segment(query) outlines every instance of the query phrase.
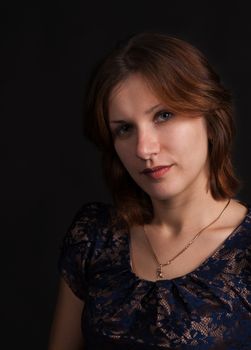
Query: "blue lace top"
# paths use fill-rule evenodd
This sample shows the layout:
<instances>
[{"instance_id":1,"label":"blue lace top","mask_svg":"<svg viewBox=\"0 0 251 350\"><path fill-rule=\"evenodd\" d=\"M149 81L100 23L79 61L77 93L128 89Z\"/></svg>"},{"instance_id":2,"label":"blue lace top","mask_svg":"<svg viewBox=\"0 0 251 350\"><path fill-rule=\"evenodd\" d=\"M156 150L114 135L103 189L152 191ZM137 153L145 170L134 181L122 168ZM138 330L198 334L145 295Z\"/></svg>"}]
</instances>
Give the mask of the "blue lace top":
<instances>
[{"instance_id":1,"label":"blue lace top","mask_svg":"<svg viewBox=\"0 0 251 350\"><path fill-rule=\"evenodd\" d=\"M183 276L167 280L148 281L139 278L131 271L129 244L129 237L127 225L123 221L115 223L112 219L117 210L109 204L95 202L85 204L77 214L63 239L59 261L59 271L75 294L85 302L82 318L82 327L86 350L106 349L133 350L147 349L198 350L251 350L251 207L246 204L248 211L243 221L226 239L209 258L193 271Z\"/></svg>"}]
</instances>

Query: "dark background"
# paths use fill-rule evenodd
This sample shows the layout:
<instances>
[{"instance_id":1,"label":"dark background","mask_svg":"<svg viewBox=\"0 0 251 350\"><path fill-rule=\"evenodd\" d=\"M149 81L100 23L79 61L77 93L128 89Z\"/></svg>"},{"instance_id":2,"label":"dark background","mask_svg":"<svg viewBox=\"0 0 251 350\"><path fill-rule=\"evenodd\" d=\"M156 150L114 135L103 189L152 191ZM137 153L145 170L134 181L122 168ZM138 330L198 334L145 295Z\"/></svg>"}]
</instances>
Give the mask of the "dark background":
<instances>
[{"instance_id":1,"label":"dark background","mask_svg":"<svg viewBox=\"0 0 251 350\"><path fill-rule=\"evenodd\" d=\"M107 201L111 200L103 182L100 169L100 157L95 148L84 139L82 129L82 102L86 84L94 65L113 47L117 40L122 39L129 34L145 30L162 31L189 41L205 53L212 65L221 76L226 86L232 90L235 98L237 131L234 156L236 169L244 184L244 189L237 195L240 199L250 202L251 187L249 180L251 172L249 154L250 147L251 77L251 48L250 44L251 26L247 2L207 1L166 1L106 2L65 2L44 4L40 6L38 2L30 6L22 5L18 7L11 4L1 6L0 18L1 28L1 80L3 84L1 103L1 198L1 293L1 317L3 322L1 340L4 349L46 349L51 321L56 298L58 276L56 268L59 244L75 213L83 203L94 200Z\"/></svg>"}]
</instances>

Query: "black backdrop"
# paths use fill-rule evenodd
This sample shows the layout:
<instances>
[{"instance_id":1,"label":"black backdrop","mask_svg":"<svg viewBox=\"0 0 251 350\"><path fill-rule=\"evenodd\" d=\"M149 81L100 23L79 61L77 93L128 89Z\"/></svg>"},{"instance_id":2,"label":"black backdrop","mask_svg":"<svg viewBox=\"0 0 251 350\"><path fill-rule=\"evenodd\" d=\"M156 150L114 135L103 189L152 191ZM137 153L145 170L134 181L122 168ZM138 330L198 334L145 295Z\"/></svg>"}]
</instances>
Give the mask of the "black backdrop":
<instances>
[{"instance_id":1,"label":"black backdrop","mask_svg":"<svg viewBox=\"0 0 251 350\"><path fill-rule=\"evenodd\" d=\"M247 2L240 1L231 5L229 1L165 1L106 2L65 2L44 4L40 6L38 2L25 6L2 5L0 14L1 32L1 80L3 84L3 93L1 107L1 206L1 269L1 309L2 327L1 344L5 343L4 349L46 349L48 334L55 302L58 278L56 267L59 243L77 209L85 202L94 200L107 201L111 200L101 177L99 153L82 136L82 101L86 83L94 64L110 50L117 40L133 33L145 30L163 31L190 41L205 53L216 70L220 73L226 86L232 90L235 98L238 131L235 146L235 167L244 184L244 188L239 194L239 198L250 202L251 186L249 182L250 172L249 150L251 143L250 137L251 87L251 48L250 44L251 26Z\"/></svg>"}]
</instances>

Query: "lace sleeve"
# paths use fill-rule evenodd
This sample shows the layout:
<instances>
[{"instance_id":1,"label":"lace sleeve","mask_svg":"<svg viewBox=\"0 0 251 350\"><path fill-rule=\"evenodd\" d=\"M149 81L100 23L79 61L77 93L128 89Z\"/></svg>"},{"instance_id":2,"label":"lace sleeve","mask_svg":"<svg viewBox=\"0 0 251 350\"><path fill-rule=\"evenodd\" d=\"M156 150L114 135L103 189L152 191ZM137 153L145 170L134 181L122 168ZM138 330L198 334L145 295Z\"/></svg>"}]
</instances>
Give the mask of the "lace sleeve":
<instances>
[{"instance_id":1,"label":"lace sleeve","mask_svg":"<svg viewBox=\"0 0 251 350\"><path fill-rule=\"evenodd\" d=\"M58 269L61 275L77 297L83 300L85 299L85 294L87 290L87 285L88 281L87 274L88 266L92 257L96 239L98 230L98 213L100 210L101 203L87 203L78 211L74 218L61 243L58 264Z\"/></svg>"}]
</instances>

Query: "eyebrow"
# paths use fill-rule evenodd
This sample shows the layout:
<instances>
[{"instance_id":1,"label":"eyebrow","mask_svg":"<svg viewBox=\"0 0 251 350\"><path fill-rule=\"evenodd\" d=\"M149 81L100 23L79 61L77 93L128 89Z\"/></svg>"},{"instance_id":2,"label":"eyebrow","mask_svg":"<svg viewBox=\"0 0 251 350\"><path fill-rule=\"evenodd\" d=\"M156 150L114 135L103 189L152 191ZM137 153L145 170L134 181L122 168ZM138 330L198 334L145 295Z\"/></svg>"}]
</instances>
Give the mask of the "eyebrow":
<instances>
[{"instance_id":1,"label":"eyebrow","mask_svg":"<svg viewBox=\"0 0 251 350\"><path fill-rule=\"evenodd\" d=\"M158 108L161 104L158 104L154 106L144 112L144 114L149 114L151 113ZM125 123L128 121L122 120L111 120L110 123Z\"/></svg>"}]
</instances>

